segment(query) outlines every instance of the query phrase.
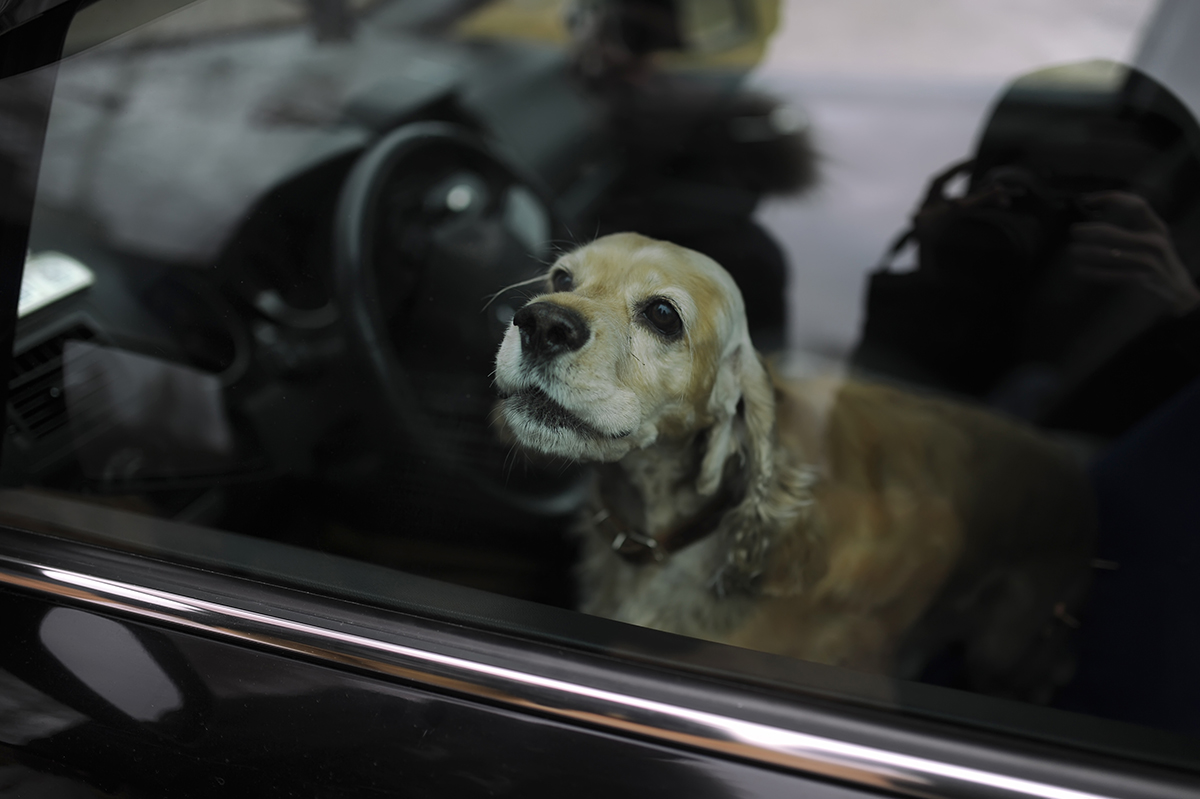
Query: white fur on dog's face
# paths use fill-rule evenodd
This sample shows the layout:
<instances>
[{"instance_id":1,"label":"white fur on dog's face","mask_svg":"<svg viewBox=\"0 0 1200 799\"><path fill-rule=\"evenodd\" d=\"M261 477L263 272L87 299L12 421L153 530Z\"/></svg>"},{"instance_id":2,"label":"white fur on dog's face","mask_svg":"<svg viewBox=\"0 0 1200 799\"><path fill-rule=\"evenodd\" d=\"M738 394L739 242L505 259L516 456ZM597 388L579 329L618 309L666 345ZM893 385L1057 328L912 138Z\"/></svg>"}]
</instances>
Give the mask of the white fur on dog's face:
<instances>
[{"instance_id":1,"label":"white fur on dog's face","mask_svg":"<svg viewBox=\"0 0 1200 799\"><path fill-rule=\"evenodd\" d=\"M671 244L627 233L604 237L559 259L547 275L548 293L534 298L530 303L553 303L578 314L586 323L586 341L576 349L541 358L523 350L521 330L513 323L507 332L496 359L496 385L502 397L502 418L518 442L531 449L576 460L614 461L634 449L649 447L662 435L685 436L733 414L740 396L735 372L739 361L752 356L741 295L728 273L705 255ZM667 301L683 321L678 335L663 335L645 314L650 304Z\"/></svg>"}]
</instances>

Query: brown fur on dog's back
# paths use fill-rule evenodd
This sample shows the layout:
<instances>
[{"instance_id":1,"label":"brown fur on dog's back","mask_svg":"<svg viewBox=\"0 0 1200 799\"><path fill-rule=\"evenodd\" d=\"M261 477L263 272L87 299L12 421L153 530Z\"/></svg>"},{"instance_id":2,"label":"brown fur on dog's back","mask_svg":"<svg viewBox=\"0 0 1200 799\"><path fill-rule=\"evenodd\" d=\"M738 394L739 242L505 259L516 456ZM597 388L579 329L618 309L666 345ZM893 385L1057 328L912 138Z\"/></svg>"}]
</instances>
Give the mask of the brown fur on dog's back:
<instances>
[{"instance_id":1,"label":"brown fur on dog's back","mask_svg":"<svg viewBox=\"0 0 1200 799\"><path fill-rule=\"evenodd\" d=\"M777 420L780 451L812 454L825 476L814 489L815 505L803 547L818 537L824 550L823 571L808 587L791 580L793 573L778 567L792 560L780 550L766 576L763 593L770 597L727 642L817 661L890 673L900 644L928 610L933 621L920 631L916 649L932 649L953 637L976 638L1006 664L1019 657L1028 629L983 629L997 614L981 602L999 603L999 597L974 598L984 584L995 584L997 570L1011 572L1029 565L1052 563L1054 573L1029 580L1031 625L1044 624L1053 617L1054 605L1074 589L1074 575L1085 574L1090 538L1090 499L1080 472L1065 451L1023 426L971 407L868 383L811 381L777 387Z\"/></svg>"}]
</instances>

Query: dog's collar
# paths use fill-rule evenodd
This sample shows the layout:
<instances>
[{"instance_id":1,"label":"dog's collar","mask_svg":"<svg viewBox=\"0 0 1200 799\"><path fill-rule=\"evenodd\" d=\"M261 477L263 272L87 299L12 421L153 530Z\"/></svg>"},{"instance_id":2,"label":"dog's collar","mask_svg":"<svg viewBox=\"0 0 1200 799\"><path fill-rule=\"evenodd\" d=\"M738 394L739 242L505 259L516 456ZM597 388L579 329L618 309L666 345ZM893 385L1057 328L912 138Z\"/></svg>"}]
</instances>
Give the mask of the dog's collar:
<instances>
[{"instance_id":1,"label":"dog's collar","mask_svg":"<svg viewBox=\"0 0 1200 799\"><path fill-rule=\"evenodd\" d=\"M630 563L639 565L654 562L662 563L671 555L704 538L715 531L725 513L735 500L734 493L725 486L697 513L655 538L630 523L615 510L622 505L619 494L625 493L626 505L633 504L641 510L642 499L636 488L624 481L610 477L608 470L602 470L599 483L598 501L592 521L602 536L607 539L612 550Z\"/></svg>"}]
</instances>

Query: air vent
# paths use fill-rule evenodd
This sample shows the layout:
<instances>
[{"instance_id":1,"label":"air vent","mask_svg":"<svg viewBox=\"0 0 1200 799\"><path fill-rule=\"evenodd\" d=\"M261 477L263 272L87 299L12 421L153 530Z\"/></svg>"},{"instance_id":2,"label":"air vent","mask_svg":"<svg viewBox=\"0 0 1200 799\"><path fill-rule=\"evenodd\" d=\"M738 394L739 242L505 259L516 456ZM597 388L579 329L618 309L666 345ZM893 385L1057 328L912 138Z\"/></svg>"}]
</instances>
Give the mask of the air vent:
<instances>
[{"instance_id":1,"label":"air vent","mask_svg":"<svg viewBox=\"0 0 1200 799\"><path fill-rule=\"evenodd\" d=\"M10 422L14 422L21 430L36 439L42 438L65 426L67 422L67 411L63 389L62 356L66 340L92 341L96 339L96 333L84 325L78 324L55 336L32 346L14 355L14 375L9 384L8 410Z\"/></svg>"}]
</instances>

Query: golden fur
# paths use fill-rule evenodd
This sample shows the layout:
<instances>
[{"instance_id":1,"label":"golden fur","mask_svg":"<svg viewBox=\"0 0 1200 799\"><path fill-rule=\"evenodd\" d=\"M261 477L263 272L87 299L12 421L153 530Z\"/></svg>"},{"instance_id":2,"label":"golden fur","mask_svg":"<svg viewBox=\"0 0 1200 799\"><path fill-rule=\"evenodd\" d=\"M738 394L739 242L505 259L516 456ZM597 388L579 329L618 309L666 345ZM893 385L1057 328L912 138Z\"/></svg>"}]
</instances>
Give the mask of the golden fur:
<instances>
[{"instance_id":1,"label":"golden fur","mask_svg":"<svg viewBox=\"0 0 1200 799\"><path fill-rule=\"evenodd\" d=\"M1066 618L1086 579L1092 524L1087 486L1069 456L1027 428L963 405L878 385L826 378L784 384L771 376L750 343L740 293L725 270L701 254L634 234L610 235L560 258L548 276L550 292L530 301L565 307L587 323L586 341L569 351L534 359L514 325L498 352L496 376L502 424L516 441L530 449L574 460L609 463L607 476L635 488L641 507L623 509L652 537L697 514L724 487L737 495L712 534L660 561L637 566L619 557L588 518L583 523L582 608L587 612L716 641L859 669L911 675L950 641L961 641L975 682L1001 685L1027 664L1055 617ZM672 339L647 322L645 307L653 299L671 302L682 320L682 334ZM542 391L560 410L548 416L524 398ZM571 276L570 290L553 292L558 273Z\"/></svg>"}]
</instances>

